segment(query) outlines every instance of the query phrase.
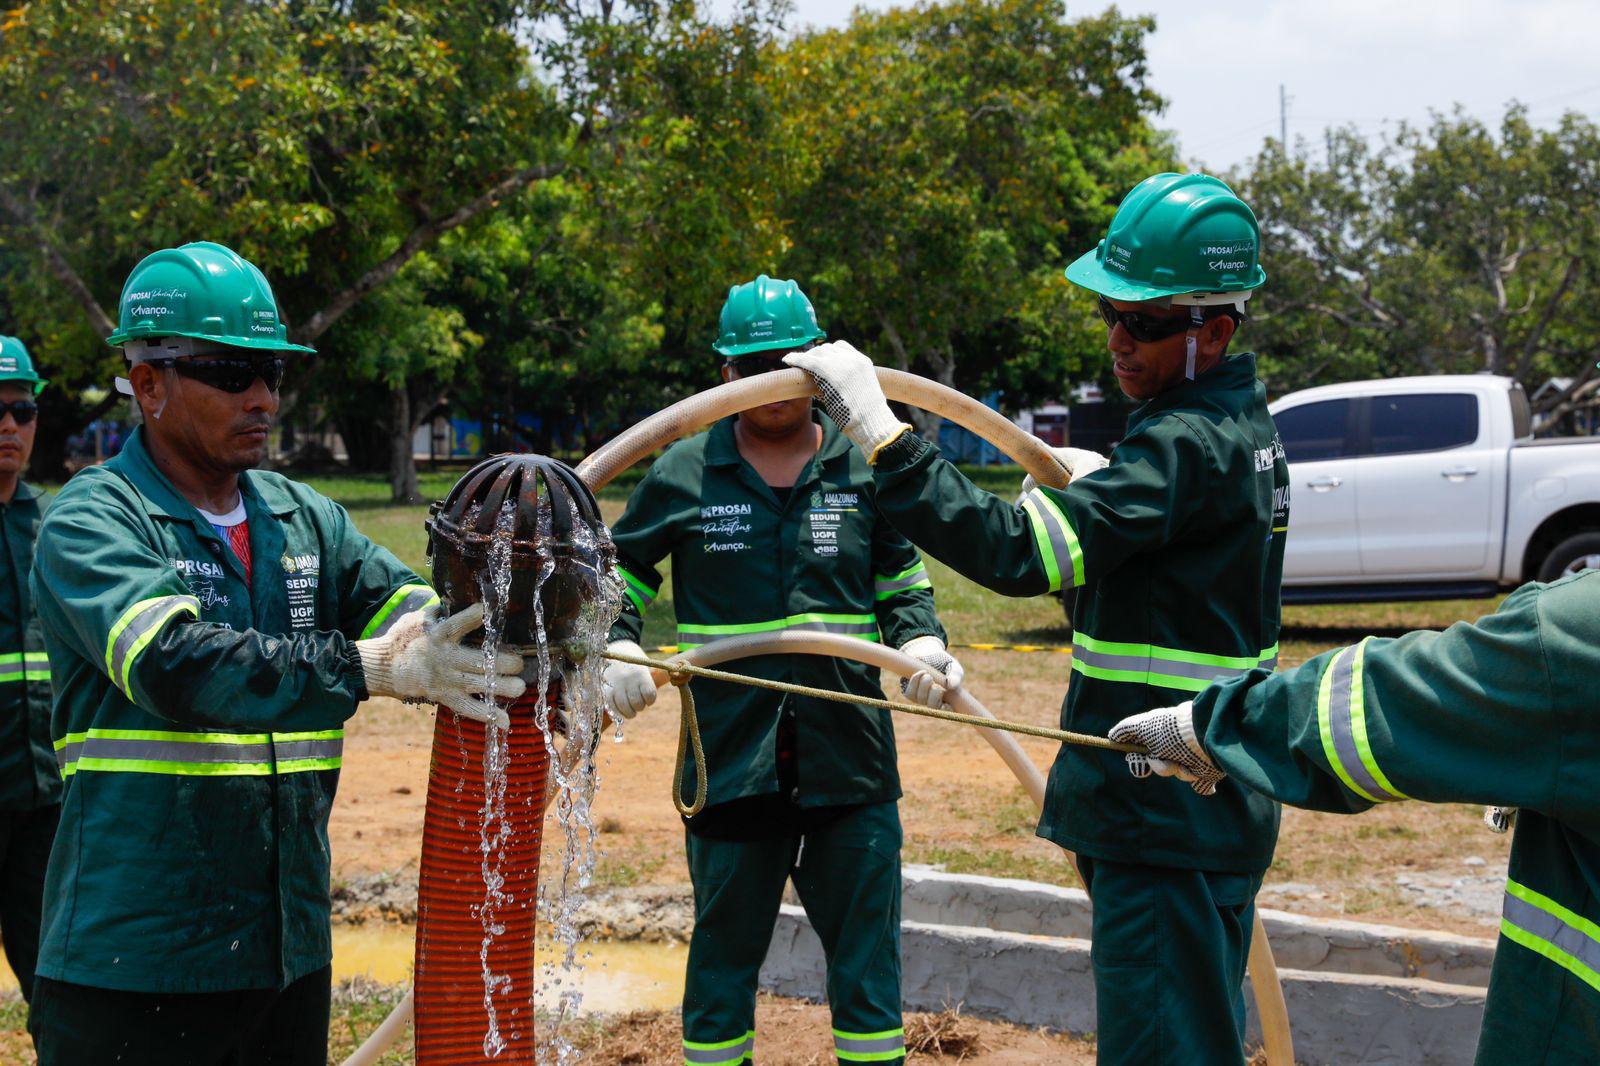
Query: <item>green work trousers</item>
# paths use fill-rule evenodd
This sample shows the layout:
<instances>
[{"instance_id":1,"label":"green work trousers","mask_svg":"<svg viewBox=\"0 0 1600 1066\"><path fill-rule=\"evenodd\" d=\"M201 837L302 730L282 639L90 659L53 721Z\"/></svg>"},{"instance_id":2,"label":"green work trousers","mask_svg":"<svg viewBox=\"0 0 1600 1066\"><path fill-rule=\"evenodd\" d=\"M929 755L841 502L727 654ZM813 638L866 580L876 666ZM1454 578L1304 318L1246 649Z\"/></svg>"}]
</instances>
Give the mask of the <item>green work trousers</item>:
<instances>
[{"instance_id":1,"label":"green work trousers","mask_svg":"<svg viewBox=\"0 0 1600 1066\"><path fill-rule=\"evenodd\" d=\"M27 811L0 811L0 934L6 960L17 980L25 1000L31 1000L39 946L45 873L59 820L60 804L53 804Z\"/></svg>"},{"instance_id":2,"label":"green work trousers","mask_svg":"<svg viewBox=\"0 0 1600 1066\"><path fill-rule=\"evenodd\" d=\"M827 959L826 992L832 1015L836 1054L840 1063L902 1063L904 1041L900 997L900 855L902 835L896 802L865 805L805 835L779 835L755 841L722 841L687 835L688 860L695 901L695 925L690 944L683 1009L685 1060L694 1066L728 1066L754 1061L755 1011L758 974L770 944L786 880L791 878Z\"/></svg>"},{"instance_id":3,"label":"green work trousers","mask_svg":"<svg viewBox=\"0 0 1600 1066\"><path fill-rule=\"evenodd\" d=\"M1244 1063L1245 1008L1243 987L1251 938L1255 896L1261 884L1262 874L1222 873L1095 860L1080 856L1078 862L1093 904L1092 958L1096 987L1098 1060L1104 1066L1206 1063L1210 1066Z\"/></svg>"},{"instance_id":4,"label":"green work trousers","mask_svg":"<svg viewBox=\"0 0 1600 1066\"><path fill-rule=\"evenodd\" d=\"M38 1066L81 1066L105 1063L120 1066L326 1066L332 967L325 967L276 990L252 990L187 994L149 993L111 990L37 978L29 1022L38 1052Z\"/></svg>"}]
</instances>

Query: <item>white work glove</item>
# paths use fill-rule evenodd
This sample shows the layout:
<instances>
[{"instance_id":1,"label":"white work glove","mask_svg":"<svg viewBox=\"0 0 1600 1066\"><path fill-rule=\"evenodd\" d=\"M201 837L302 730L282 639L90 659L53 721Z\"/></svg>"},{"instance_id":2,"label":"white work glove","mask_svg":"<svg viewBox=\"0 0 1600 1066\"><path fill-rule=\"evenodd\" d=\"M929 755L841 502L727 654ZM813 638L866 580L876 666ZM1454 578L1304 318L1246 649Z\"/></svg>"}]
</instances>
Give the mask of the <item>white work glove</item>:
<instances>
[{"instance_id":1,"label":"white work glove","mask_svg":"<svg viewBox=\"0 0 1600 1066\"><path fill-rule=\"evenodd\" d=\"M893 414L877 380L875 368L870 359L846 342L836 341L786 355L783 360L787 365L804 369L816 382L823 408L844 434L874 463L879 450L912 428Z\"/></svg>"},{"instance_id":2,"label":"white work glove","mask_svg":"<svg viewBox=\"0 0 1600 1066\"><path fill-rule=\"evenodd\" d=\"M654 704L657 699L657 689L649 667L608 660L603 673L603 689L605 698L612 715L629 721L646 707ZM634 641L623 640L610 643L606 650L640 658L645 658L643 649Z\"/></svg>"},{"instance_id":3,"label":"white work glove","mask_svg":"<svg viewBox=\"0 0 1600 1066\"><path fill-rule=\"evenodd\" d=\"M924 663L944 676L951 691L960 688L964 675L964 668L947 650L942 640L932 635L923 635L911 639L901 646L900 651ZM940 686L928 671L919 671L910 677L901 679L901 691L909 700L937 709L945 704L946 689Z\"/></svg>"},{"instance_id":4,"label":"white work glove","mask_svg":"<svg viewBox=\"0 0 1600 1066\"><path fill-rule=\"evenodd\" d=\"M1111 728L1108 735L1115 742L1140 744L1149 749L1150 755L1129 753L1125 756L1130 772L1137 778L1147 777L1152 771L1161 776L1176 776L1190 783L1196 793L1203 796L1215 793L1217 783L1226 776L1204 751L1194 731L1192 702L1186 702L1175 706L1148 711L1122 719Z\"/></svg>"},{"instance_id":5,"label":"white work glove","mask_svg":"<svg viewBox=\"0 0 1600 1066\"><path fill-rule=\"evenodd\" d=\"M447 618L439 619L436 607L407 613L383 636L354 642L361 659L368 694L439 703L466 717L485 723L492 721L505 728L510 720L501 708L480 697L487 691L483 651L480 647L462 644L463 638L482 625L484 610L481 603L468 607ZM524 665L520 656L503 644L496 651L493 663L495 696L511 702L522 696L526 687L520 675Z\"/></svg>"},{"instance_id":6,"label":"white work glove","mask_svg":"<svg viewBox=\"0 0 1600 1066\"><path fill-rule=\"evenodd\" d=\"M1090 450L1067 447L1051 447L1050 450L1066 471L1070 479L1077 479L1109 466L1109 460L1099 453ZM1027 474L1022 483L1021 494L1025 495L1038 486L1032 474Z\"/></svg>"}]
</instances>

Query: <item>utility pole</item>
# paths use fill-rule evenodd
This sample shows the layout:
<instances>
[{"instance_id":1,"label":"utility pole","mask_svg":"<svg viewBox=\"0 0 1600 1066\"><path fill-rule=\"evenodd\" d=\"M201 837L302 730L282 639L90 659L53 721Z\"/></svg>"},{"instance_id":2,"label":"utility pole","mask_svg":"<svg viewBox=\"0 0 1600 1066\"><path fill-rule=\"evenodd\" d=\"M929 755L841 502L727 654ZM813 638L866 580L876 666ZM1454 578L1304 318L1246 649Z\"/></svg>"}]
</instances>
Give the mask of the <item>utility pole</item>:
<instances>
[{"instance_id":1,"label":"utility pole","mask_svg":"<svg viewBox=\"0 0 1600 1066\"><path fill-rule=\"evenodd\" d=\"M1288 155L1287 134L1287 111L1288 99L1285 85L1280 82L1280 145L1284 154Z\"/></svg>"}]
</instances>

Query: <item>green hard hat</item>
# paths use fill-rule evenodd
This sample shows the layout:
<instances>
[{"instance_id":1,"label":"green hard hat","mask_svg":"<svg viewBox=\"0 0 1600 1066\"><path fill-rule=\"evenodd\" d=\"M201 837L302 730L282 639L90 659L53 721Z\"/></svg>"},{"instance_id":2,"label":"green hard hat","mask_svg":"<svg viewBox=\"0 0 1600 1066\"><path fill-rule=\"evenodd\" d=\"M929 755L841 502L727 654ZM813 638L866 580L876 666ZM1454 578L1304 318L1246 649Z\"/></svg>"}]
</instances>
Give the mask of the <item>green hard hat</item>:
<instances>
[{"instance_id":1,"label":"green hard hat","mask_svg":"<svg viewBox=\"0 0 1600 1066\"><path fill-rule=\"evenodd\" d=\"M718 353L729 358L761 351L796 348L826 335L818 326L814 307L795 281L774 279L762 274L753 281L731 287L721 311L719 337L712 347Z\"/></svg>"},{"instance_id":2,"label":"green hard hat","mask_svg":"<svg viewBox=\"0 0 1600 1066\"><path fill-rule=\"evenodd\" d=\"M154 252L140 261L130 274L120 297L118 328L106 341L113 346L159 337L186 337L249 349L314 352L310 347L289 343L273 292L261 271L227 247L213 242L197 242Z\"/></svg>"},{"instance_id":3,"label":"green hard hat","mask_svg":"<svg viewBox=\"0 0 1600 1066\"><path fill-rule=\"evenodd\" d=\"M38 375L28 351L20 339L12 336L0 335L0 383L11 382L25 382L33 385L35 395L42 391L48 381Z\"/></svg>"},{"instance_id":4,"label":"green hard hat","mask_svg":"<svg viewBox=\"0 0 1600 1066\"><path fill-rule=\"evenodd\" d=\"M1208 175L1163 173L1144 179L1124 198L1104 238L1093 251L1084 254L1066 269L1067 280L1109 299L1136 302L1170 298L1174 304L1239 304L1267 280L1259 261L1260 231L1255 215L1224 181Z\"/></svg>"}]
</instances>

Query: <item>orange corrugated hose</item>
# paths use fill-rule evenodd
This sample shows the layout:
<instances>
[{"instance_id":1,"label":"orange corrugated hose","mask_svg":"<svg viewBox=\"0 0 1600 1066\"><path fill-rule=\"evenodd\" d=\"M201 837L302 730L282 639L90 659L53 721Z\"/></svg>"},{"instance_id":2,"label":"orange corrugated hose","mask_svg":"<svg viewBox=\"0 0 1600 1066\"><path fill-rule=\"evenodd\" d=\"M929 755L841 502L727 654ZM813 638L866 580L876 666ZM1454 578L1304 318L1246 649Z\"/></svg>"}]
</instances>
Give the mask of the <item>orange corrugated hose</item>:
<instances>
[{"instance_id":1,"label":"orange corrugated hose","mask_svg":"<svg viewBox=\"0 0 1600 1066\"><path fill-rule=\"evenodd\" d=\"M468 1063L533 1063L535 1059L534 1010L536 901L545 789L550 757L533 719L538 697L532 692L508 709L512 720L505 811L510 835L494 864L503 876L505 899L494 916L498 930L487 950L487 969L499 979L490 995L503 1051L490 1055L485 1046L490 1019L485 1007L482 907L486 899L479 823L486 797L483 764L486 726L442 710L436 717L422 847L415 957L415 1041L417 1066L451 1066Z\"/></svg>"}]
</instances>

